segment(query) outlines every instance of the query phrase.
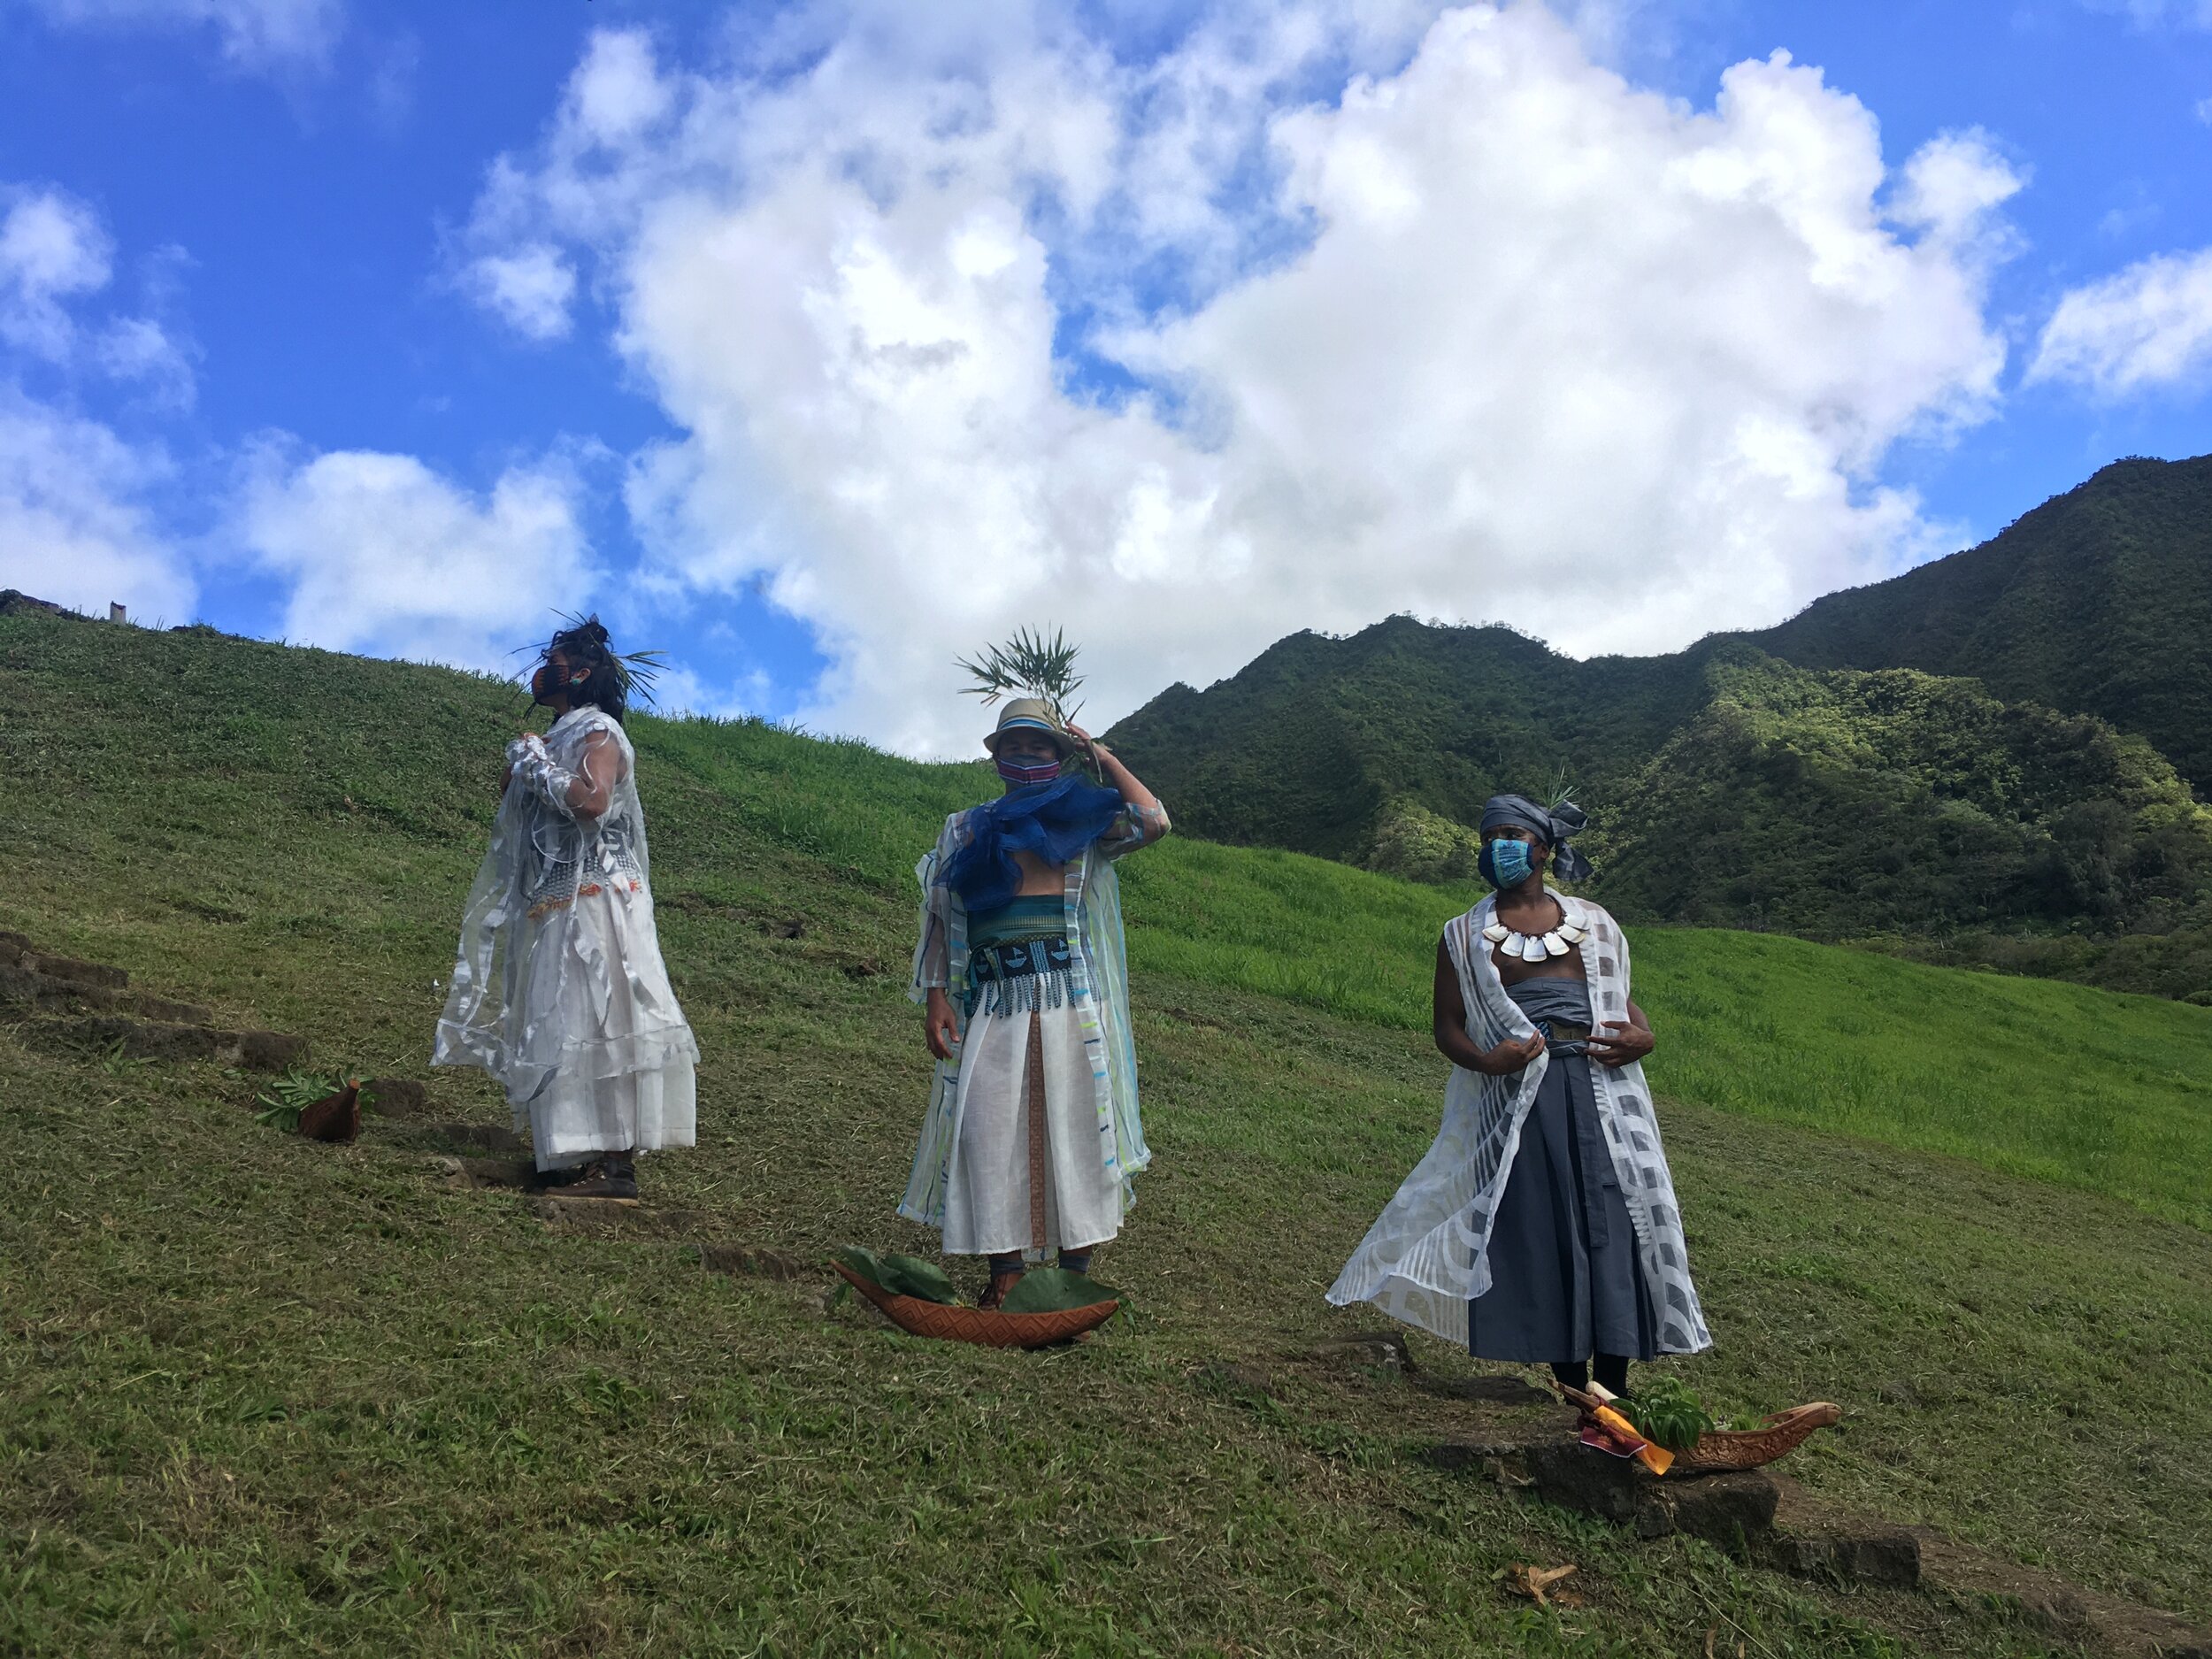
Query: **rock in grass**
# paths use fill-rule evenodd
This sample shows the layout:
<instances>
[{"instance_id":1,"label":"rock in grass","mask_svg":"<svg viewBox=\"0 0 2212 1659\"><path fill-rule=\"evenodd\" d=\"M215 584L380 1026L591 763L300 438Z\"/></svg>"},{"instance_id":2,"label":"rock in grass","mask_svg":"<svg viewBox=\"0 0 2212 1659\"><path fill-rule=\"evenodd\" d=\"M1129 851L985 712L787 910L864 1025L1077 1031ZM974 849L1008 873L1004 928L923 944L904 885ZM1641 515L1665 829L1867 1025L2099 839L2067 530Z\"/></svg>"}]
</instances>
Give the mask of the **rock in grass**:
<instances>
[{"instance_id":1,"label":"rock in grass","mask_svg":"<svg viewBox=\"0 0 2212 1659\"><path fill-rule=\"evenodd\" d=\"M370 1080L365 1087L366 1110L381 1116L402 1118L420 1117L427 1110L430 1103L426 1087L420 1081L403 1079L378 1078Z\"/></svg>"}]
</instances>

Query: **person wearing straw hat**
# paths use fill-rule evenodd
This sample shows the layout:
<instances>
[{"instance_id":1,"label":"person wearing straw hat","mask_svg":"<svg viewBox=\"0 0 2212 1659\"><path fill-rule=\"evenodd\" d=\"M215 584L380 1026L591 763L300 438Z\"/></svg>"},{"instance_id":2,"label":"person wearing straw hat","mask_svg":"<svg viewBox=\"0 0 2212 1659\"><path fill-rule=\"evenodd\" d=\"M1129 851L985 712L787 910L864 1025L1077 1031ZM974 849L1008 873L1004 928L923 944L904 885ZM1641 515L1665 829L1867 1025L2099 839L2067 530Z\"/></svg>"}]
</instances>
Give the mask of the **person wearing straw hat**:
<instances>
[{"instance_id":1,"label":"person wearing straw hat","mask_svg":"<svg viewBox=\"0 0 2212 1659\"><path fill-rule=\"evenodd\" d=\"M925 1037L938 1066L901 1215L941 1231L946 1254L987 1256L991 1273L979 1306L997 1308L1029 1262L1056 1252L1060 1268L1087 1271L1093 1249L1114 1237L1131 1202L1133 1178L1149 1163L1140 1118L1123 932L1114 860L1168 833L1168 812L1115 756L1078 726L1058 721L1041 698L1011 699L985 741L1003 786L998 799L950 815L935 846L917 867L923 895L910 995L925 1006Z\"/></svg>"},{"instance_id":2,"label":"person wearing straw hat","mask_svg":"<svg viewBox=\"0 0 2212 1659\"><path fill-rule=\"evenodd\" d=\"M1547 864L1567 882L1588 877L1589 861L1568 843L1586 820L1571 802L1547 808L1523 795L1499 795L1485 805L1479 870L1498 891L1447 926L1437 951L1433 1020L1436 1046L1453 1064L1440 1137L1362 1241L1328 1294L1340 1306L1362 1300L1495 1361L1549 1363L1559 1382L1583 1390L1594 1379L1614 1394L1624 1393L1630 1360L1698 1352L1711 1344L1692 1278L1676 1196L1640 1061L1655 1045L1647 1019L1631 998L1627 941L1608 911L1547 884Z\"/></svg>"}]
</instances>

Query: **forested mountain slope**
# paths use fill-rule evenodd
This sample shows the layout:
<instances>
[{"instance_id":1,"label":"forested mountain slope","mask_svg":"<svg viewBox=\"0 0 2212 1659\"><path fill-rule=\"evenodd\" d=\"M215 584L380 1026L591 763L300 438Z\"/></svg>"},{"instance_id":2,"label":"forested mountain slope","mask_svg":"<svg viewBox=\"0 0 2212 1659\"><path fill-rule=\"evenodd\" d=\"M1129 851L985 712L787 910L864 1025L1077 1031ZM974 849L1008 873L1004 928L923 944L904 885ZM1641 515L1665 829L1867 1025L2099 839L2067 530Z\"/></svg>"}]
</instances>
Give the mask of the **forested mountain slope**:
<instances>
[{"instance_id":1,"label":"forested mountain slope","mask_svg":"<svg viewBox=\"0 0 2212 1659\"><path fill-rule=\"evenodd\" d=\"M1472 824L1488 794L1571 787L1597 819L1598 895L1635 917L1779 928L1829 939L1885 936L1903 948L2177 996L2212 996L2212 819L2141 725L2191 730L2212 680L2212 613L2192 629L2188 608L2212 595L2212 459L2180 464L2122 462L1985 545L1878 587L1832 596L1780 630L1713 638L1666 657L1569 659L1506 627L1438 627L1396 617L1343 640L1299 634L1207 691L1172 687L1110 734L1133 763L1173 794L1191 831L1234 843L1282 846L1432 880L1472 876ZM2138 600L2082 599L2082 583ZM2044 625L2062 614L2085 619L2071 634ZM1965 673L1983 662L2011 692Z\"/></svg>"},{"instance_id":2,"label":"forested mountain slope","mask_svg":"<svg viewBox=\"0 0 2212 1659\"><path fill-rule=\"evenodd\" d=\"M2134 457L2107 466L2078 488L2032 510L1993 540L1878 584L1824 596L1778 627L1745 636L1770 653L1806 667L1904 668L1980 679L1997 696L2094 715L2150 740L2203 795L2212 794L2212 455L2174 462Z\"/></svg>"}]
</instances>

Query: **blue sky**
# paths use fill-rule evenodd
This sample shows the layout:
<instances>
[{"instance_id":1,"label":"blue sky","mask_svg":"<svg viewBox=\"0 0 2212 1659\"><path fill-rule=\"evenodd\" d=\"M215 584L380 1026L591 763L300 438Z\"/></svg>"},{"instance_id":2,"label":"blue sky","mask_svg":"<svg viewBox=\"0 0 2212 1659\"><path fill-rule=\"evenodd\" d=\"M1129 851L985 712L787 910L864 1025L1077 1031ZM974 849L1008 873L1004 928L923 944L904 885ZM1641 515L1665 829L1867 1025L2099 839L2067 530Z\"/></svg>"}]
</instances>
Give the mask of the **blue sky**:
<instances>
[{"instance_id":1,"label":"blue sky","mask_svg":"<svg viewBox=\"0 0 2212 1659\"><path fill-rule=\"evenodd\" d=\"M1085 642L1100 716L1120 714L1174 677L1205 683L1298 626L1344 630L1393 612L1511 621L1575 650L1673 649L1709 626L1770 622L1822 591L1974 541L2119 455L2212 449L2212 7L2190 4L1788 4L1707 0L1450 15L1438 5L1022 8L721 7L621 0L435 6L358 0L0 0L0 585L346 649L490 664L560 609L598 605L629 642L669 648L690 704L797 718L918 752L964 745L949 657L1024 621L1064 623Z\"/></svg>"}]
</instances>

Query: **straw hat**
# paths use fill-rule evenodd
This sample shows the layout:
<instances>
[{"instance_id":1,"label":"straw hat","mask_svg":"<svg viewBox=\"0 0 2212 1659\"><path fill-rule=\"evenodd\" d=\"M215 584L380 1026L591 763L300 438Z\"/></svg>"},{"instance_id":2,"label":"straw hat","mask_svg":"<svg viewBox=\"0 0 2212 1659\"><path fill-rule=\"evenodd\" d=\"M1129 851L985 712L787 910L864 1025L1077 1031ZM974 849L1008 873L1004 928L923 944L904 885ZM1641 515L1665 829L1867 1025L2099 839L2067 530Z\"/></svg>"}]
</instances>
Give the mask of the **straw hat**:
<instances>
[{"instance_id":1,"label":"straw hat","mask_svg":"<svg viewBox=\"0 0 2212 1659\"><path fill-rule=\"evenodd\" d=\"M995 757L1002 735L1012 729L1032 729L1044 732L1053 740L1063 759L1073 752L1074 743L1063 728L1052 719L1048 707L1041 699L1027 697L1010 700L1003 707L994 732L983 739L987 749Z\"/></svg>"}]
</instances>

